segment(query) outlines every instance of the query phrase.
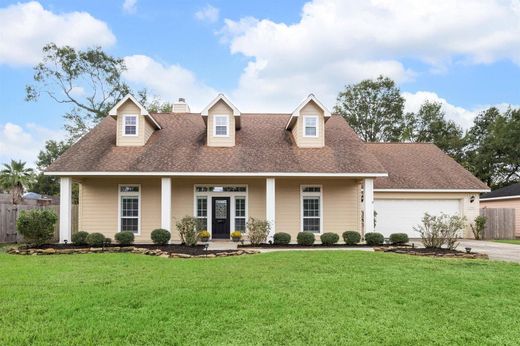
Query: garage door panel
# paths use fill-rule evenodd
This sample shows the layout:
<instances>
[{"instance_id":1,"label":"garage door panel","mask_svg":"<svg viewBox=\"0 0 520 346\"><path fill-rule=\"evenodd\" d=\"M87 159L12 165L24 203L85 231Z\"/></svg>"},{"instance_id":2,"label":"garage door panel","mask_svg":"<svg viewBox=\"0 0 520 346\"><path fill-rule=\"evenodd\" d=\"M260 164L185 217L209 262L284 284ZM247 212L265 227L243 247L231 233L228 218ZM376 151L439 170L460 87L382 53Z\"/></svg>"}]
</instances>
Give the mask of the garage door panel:
<instances>
[{"instance_id":1,"label":"garage door panel","mask_svg":"<svg viewBox=\"0 0 520 346\"><path fill-rule=\"evenodd\" d=\"M409 237L418 238L419 234L412 229L420 224L425 212L427 212L432 215L439 215L443 213L451 215L456 214L460 214L460 200L415 200L385 199L375 200L375 210L377 213L375 231L381 233L386 237L393 233L406 233Z\"/></svg>"}]
</instances>

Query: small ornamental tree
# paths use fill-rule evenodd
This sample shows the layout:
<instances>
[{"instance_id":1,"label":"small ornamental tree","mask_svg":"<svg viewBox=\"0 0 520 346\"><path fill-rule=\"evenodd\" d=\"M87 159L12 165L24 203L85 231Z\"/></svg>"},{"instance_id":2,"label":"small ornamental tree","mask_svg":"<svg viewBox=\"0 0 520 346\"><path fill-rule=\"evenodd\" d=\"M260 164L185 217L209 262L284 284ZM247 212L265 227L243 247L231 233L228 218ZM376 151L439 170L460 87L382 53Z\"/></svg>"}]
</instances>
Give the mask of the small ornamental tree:
<instances>
[{"instance_id":1,"label":"small ornamental tree","mask_svg":"<svg viewBox=\"0 0 520 346\"><path fill-rule=\"evenodd\" d=\"M181 239L182 243L189 246L195 246L197 242L198 238L198 234L197 229L198 231L199 222L196 217L189 216L185 216L180 220L176 222L176 227Z\"/></svg>"},{"instance_id":2,"label":"small ornamental tree","mask_svg":"<svg viewBox=\"0 0 520 346\"><path fill-rule=\"evenodd\" d=\"M253 218L249 218L246 226L248 235L249 235L249 239L252 245L256 246L266 242L270 231L270 223L267 221Z\"/></svg>"},{"instance_id":3,"label":"small ornamental tree","mask_svg":"<svg viewBox=\"0 0 520 346\"><path fill-rule=\"evenodd\" d=\"M480 215L475 218L474 223L470 224L471 229L476 240L480 240L482 238L482 234L486 224L487 220L488 219L484 216Z\"/></svg>"},{"instance_id":4,"label":"small ornamental tree","mask_svg":"<svg viewBox=\"0 0 520 346\"><path fill-rule=\"evenodd\" d=\"M17 221L17 230L24 238L27 243L34 245L42 245L48 242L53 238L54 232L54 226L57 221L57 216L55 212L49 209L34 209L26 211L21 211Z\"/></svg>"}]
</instances>

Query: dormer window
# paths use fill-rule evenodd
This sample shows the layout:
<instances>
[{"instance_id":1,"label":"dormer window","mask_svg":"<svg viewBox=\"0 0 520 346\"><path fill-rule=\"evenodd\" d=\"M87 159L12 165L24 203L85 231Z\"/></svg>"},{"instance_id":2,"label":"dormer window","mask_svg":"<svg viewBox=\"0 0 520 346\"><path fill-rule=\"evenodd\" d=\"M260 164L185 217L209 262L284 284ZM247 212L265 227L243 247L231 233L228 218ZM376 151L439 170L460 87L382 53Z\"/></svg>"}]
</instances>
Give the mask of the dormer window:
<instances>
[{"instance_id":1,"label":"dormer window","mask_svg":"<svg viewBox=\"0 0 520 346\"><path fill-rule=\"evenodd\" d=\"M304 116L304 137L317 137L318 135L318 116Z\"/></svg>"},{"instance_id":2,"label":"dormer window","mask_svg":"<svg viewBox=\"0 0 520 346\"><path fill-rule=\"evenodd\" d=\"M214 136L217 137L228 137L229 135L229 116L227 115L215 115L214 118Z\"/></svg>"},{"instance_id":3,"label":"dormer window","mask_svg":"<svg viewBox=\"0 0 520 346\"><path fill-rule=\"evenodd\" d=\"M137 136L138 134L138 122L137 115L124 115L123 130L123 134L126 136Z\"/></svg>"}]
</instances>

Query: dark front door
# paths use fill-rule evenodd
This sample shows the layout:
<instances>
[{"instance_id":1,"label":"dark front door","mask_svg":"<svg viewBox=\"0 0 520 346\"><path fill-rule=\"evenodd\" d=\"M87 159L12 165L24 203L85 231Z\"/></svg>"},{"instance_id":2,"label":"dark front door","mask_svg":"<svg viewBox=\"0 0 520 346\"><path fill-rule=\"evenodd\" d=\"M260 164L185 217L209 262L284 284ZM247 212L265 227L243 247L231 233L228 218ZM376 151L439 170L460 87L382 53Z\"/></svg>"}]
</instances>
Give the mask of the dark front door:
<instances>
[{"instance_id":1,"label":"dark front door","mask_svg":"<svg viewBox=\"0 0 520 346\"><path fill-rule=\"evenodd\" d=\"M230 197L212 197L212 239L230 239Z\"/></svg>"}]
</instances>

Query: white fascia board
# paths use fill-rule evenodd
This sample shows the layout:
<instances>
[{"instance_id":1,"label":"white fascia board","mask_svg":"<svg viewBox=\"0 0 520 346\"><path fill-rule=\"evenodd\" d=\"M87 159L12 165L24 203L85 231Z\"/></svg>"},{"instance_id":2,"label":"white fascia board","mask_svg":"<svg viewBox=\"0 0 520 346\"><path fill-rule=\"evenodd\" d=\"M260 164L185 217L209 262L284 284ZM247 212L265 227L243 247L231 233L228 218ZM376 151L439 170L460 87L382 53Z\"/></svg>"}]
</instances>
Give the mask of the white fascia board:
<instances>
[{"instance_id":1,"label":"white fascia board","mask_svg":"<svg viewBox=\"0 0 520 346\"><path fill-rule=\"evenodd\" d=\"M81 172L77 171L75 172L44 172L44 175L55 176L160 176L164 177L171 176L233 176L256 177L326 177L350 177L354 178L377 177L387 177L388 173L316 173L294 172L98 172L100 171L94 172Z\"/></svg>"},{"instance_id":2,"label":"white fascia board","mask_svg":"<svg viewBox=\"0 0 520 346\"><path fill-rule=\"evenodd\" d=\"M109 116L113 116L113 117L117 116L117 111L121 105L123 105L126 101L130 99L140 110L140 115L144 116L149 118L156 127L157 129L161 129L161 127L158 123L149 113L141 103L137 101L133 95L129 94L128 94L118 102L109 112Z\"/></svg>"},{"instance_id":3,"label":"white fascia board","mask_svg":"<svg viewBox=\"0 0 520 346\"><path fill-rule=\"evenodd\" d=\"M516 199L520 198L520 195L514 195L510 196L497 197L485 198L480 198L480 201L488 201L501 200Z\"/></svg>"},{"instance_id":4,"label":"white fascia board","mask_svg":"<svg viewBox=\"0 0 520 346\"><path fill-rule=\"evenodd\" d=\"M289 129L291 123L294 118L299 116L300 114L301 109L304 107L311 101L315 102L323 111L324 112L324 116L326 119L331 117L331 113L328 109L328 108L323 105L315 96L315 95L311 93L307 98L303 100L293 112L287 124L286 125L286 129Z\"/></svg>"},{"instance_id":5,"label":"white fascia board","mask_svg":"<svg viewBox=\"0 0 520 346\"><path fill-rule=\"evenodd\" d=\"M374 189L374 192L403 192L418 193L423 192L428 193L432 192L443 193L477 193L488 192L491 190L489 189Z\"/></svg>"},{"instance_id":6,"label":"white fascia board","mask_svg":"<svg viewBox=\"0 0 520 346\"><path fill-rule=\"evenodd\" d=\"M240 116L241 112L238 109L224 94L220 93L221 94L218 94L216 98L201 111L201 115L204 116L208 116L209 112L210 109L218 102L222 100L225 103L233 110L233 115L236 116Z\"/></svg>"}]
</instances>

